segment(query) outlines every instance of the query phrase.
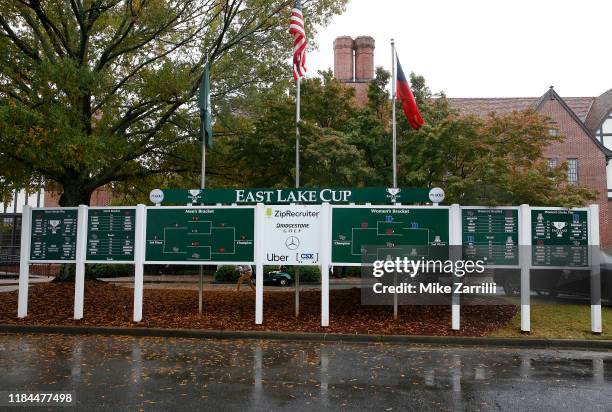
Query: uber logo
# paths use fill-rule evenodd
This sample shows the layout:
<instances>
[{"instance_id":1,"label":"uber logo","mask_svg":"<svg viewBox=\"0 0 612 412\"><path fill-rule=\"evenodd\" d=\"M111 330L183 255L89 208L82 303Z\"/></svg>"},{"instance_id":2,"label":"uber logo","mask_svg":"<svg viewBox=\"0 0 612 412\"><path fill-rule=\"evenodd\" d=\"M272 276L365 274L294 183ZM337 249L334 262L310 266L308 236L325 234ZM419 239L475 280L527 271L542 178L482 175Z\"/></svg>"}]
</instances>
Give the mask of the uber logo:
<instances>
[{"instance_id":1,"label":"uber logo","mask_svg":"<svg viewBox=\"0 0 612 412\"><path fill-rule=\"evenodd\" d=\"M287 255L278 255L274 253L267 253L266 257L268 262L269 261L275 262L278 261L283 262L287 262L289 256Z\"/></svg>"}]
</instances>

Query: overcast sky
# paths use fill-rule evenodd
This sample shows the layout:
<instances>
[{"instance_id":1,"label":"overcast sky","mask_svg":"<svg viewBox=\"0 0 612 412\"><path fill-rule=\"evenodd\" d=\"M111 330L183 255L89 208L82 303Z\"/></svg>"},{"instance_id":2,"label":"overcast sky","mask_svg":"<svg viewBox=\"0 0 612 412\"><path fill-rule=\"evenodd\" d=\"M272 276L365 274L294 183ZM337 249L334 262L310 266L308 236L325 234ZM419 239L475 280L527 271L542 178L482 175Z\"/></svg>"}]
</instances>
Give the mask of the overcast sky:
<instances>
[{"instance_id":1,"label":"overcast sky","mask_svg":"<svg viewBox=\"0 0 612 412\"><path fill-rule=\"evenodd\" d=\"M395 38L399 57L405 72L413 71L424 76L433 92L444 90L449 97L480 97L540 96L553 84L561 96L597 96L612 87L612 0L390 0L349 0L346 12L320 31L316 38L319 50L309 52L308 68L311 75L320 69L333 68L333 41L337 36L346 35L352 36L369 35L376 40L375 65L390 69L390 39Z\"/></svg>"}]
</instances>

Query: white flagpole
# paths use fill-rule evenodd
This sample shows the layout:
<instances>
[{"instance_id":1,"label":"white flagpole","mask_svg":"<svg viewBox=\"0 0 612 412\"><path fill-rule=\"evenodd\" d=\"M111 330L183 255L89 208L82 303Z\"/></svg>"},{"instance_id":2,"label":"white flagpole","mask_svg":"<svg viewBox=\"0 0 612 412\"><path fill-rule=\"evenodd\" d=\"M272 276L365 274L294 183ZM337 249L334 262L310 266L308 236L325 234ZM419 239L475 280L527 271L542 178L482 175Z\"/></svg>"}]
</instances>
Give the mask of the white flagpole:
<instances>
[{"instance_id":1,"label":"white flagpole","mask_svg":"<svg viewBox=\"0 0 612 412\"><path fill-rule=\"evenodd\" d=\"M299 75L296 82L297 87L296 94L296 155L296 169L295 186L297 190L300 186L300 131L299 127L300 119L301 91L301 78ZM295 286L295 316L299 317L300 306L299 303L300 277L299 266L295 271L294 288Z\"/></svg>"},{"instance_id":2,"label":"white flagpole","mask_svg":"<svg viewBox=\"0 0 612 412\"><path fill-rule=\"evenodd\" d=\"M393 178L393 187L397 188L397 146L396 142L397 138L396 123L396 77L396 59L395 46L394 39L391 39L392 59L392 83L391 87L392 91L392 140Z\"/></svg>"},{"instance_id":3,"label":"white flagpole","mask_svg":"<svg viewBox=\"0 0 612 412\"><path fill-rule=\"evenodd\" d=\"M201 145L202 148L201 153L202 157L201 162L201 189L205 189L206 179L206 146L205 131L204 136L201 136L202 140ZM201 315L203 311L203 266L199 264L199 271L198 294L198 311ZM209 65L209 57L207 52L206 58L206 62L205 67ZM209 95L210 93L210 80L209 82ZM205 128L205 124L200 126ZM210 71L210 67L206 69ZM208 95L206 98L208 99Z\"/></svg>"},{"instance_id":4,"label":"white flagpole","mask_svg":"<svg viewBox=\"0 0 612 412\"><path fill-rule=\"evenodd\" d=\"M296 166L295 187L298 188L300 187L300 131L299 126L300 120L301 90L301 77L298 77L296 83L297 87L296 102L296 145L295 162Z\"/></svg>"},{"instance_id":5,"label":"white flagpole","mask_svg":"<svg viewBox=\"0 0 612 412\"><path fill-rule=\"evenodd\" d=\"M202 149L201 153L202 157L201 164L201 189L205 189L206 179L206 174L205 176L206 168L206 145L205 132L203 137L202 135ZM209 57L207 52L206 57L206 61L205 66L209 72L210 74L210 67L207 67L209 63ZM209 95L210 93L210 80L209 82ZM208 97L207 95L207 99L208 101Z\"/></svg>"}]
</instances>

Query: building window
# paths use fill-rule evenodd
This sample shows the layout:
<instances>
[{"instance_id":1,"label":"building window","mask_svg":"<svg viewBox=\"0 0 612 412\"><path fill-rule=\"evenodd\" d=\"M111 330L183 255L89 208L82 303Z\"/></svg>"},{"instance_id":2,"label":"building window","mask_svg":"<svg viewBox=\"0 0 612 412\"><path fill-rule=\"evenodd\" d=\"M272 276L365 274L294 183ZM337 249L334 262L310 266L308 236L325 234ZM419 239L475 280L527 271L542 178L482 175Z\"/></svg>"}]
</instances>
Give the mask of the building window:
<instances>
[{"instance_id":1,"label":"building window","mask_svg":"<svg viewBox=\"0 0 612 412\"><path fill-rule=\"evenodd\" d=\"M550 128L549 131L549 135L553 137L559 136L559 133L558 129L554 128Z\"/></svg>"},{"instance_id":2,"label":"building window","mask_svg":"<svg viewBox=\"0 0 612 412\"><path fill-rule=\"evenodd\" d=\"M578 181L578 160L574 158L570 158L572 159L567 159L568 168L567 173L568 183L573 184L577 183Z\"/></svg>"},{"instance_id":3,"label":"building window","mask_svg":"<svg viewBox=\"0 0 612 412\"><path fill-rule=\"evenodd\" d=\"M607 148L612 150L612 112L607 116L602 123L600 127L596 132L596 136L601 143Z\"/></svg>"},{"instance_id":4,"label":"building window","mask_svg":"<svg viewBox=\"0 0 612 412\"><path fill-rule=\"evenodd\" d=\"M551 169L555 169L557 166L557 159L555 158L549 158L547 159L548 167Z\"/></svg>"}]
</instances>

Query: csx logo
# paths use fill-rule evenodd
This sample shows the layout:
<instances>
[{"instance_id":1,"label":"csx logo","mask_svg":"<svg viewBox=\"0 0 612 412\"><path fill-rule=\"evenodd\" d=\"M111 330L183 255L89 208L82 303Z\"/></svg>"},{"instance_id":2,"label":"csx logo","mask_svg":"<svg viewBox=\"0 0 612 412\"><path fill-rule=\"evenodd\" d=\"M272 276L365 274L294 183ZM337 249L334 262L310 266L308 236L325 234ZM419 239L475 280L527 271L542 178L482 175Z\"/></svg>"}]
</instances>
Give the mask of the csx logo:
<instances>
[{"instance_id":1,"label":"csx logo","mask_svg":"<svg viewBox=\"0 0 612 412\"><path fill-rule=\"evenodd\" d=\"M314 263L318 262L319 254L317 253L296 253L296 261L299 263L307 262Z\"/></svg>"}]
</instances>

